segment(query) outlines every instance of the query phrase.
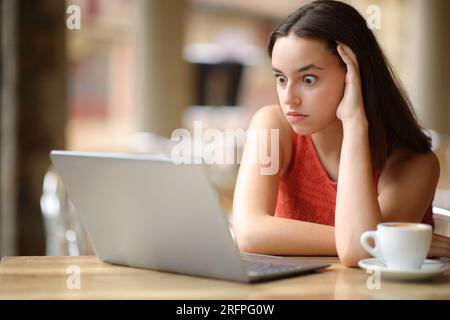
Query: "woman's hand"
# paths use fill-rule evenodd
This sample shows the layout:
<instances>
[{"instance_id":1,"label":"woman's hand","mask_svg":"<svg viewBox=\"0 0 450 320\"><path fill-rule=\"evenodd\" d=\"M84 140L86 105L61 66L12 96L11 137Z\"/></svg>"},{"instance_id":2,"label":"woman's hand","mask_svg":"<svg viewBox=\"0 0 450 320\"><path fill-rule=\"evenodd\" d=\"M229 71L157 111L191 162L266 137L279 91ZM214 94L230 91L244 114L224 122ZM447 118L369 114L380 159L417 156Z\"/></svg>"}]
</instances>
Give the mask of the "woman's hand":
<instances>
[{"instance_id":1,"label":"woman's hand","mask_svg":"<svg viewBox=\"0 0 450 320\"><path fill-rule=\"evenodd\" d=\"M440 257L450 258L450 238L445 236L434 234L433 235L431 245L428 255L429 258L433 258Z\"/></svg>"},{"instance_id":2,"label":"woman's hand","mask_svg":"<svg viewBox=\"0 0 450 320\"><path fill-rule=\"evenodd\" d=\"M354 53L349 47L339 42L337 50L347 67L347 71L345 79L345 88L343 97L337 109L336 114L337 118L344 123L348 120L355 119L358 121L363 121L368 122L365 113L361 85L359 66L356 55Z\"/></svg>"}]
</instances>

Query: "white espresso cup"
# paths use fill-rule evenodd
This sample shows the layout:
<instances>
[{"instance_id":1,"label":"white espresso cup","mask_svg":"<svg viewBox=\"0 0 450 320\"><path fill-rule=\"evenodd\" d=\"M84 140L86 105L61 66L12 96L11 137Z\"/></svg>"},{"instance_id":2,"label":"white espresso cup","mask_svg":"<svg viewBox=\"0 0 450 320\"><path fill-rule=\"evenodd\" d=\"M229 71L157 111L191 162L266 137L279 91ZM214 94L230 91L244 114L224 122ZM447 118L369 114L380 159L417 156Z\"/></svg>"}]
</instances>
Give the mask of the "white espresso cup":
<instances>
[{"instance_id":1,"label":"white espresso cup","mask_svg":"<svg viewBox=\"0 0 450 320\"><path fill-rule=\"evenodd\" d=\"M432 229L430 225L418 223L389 222L391 223L382 223L377 225L377 231L370 231L364 232L361 236L360 241L363 248L373 256L385 262L388 268L392 270L419 270L422 266L426 258L430 248L432 237ZM375 246L373 247L368 243L369 239L373 239Z\"/></svg>"}]
</instances>

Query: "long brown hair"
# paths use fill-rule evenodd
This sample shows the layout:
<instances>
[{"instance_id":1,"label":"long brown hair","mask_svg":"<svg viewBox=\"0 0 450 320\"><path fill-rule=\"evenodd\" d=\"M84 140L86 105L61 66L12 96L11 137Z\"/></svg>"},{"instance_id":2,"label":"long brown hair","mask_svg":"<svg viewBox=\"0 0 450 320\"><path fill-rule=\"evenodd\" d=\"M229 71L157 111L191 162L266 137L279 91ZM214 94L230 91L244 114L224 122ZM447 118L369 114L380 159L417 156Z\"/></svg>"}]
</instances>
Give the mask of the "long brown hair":
<instances>
[{"instance_id":1,"label":"long brown hair","mask_svg":"<svg viewBox=\"0 0 450 320\"><path fill-rule=\"evenodd\" d=\"M410 101L407 96L391 65L383 53L372 32L367 26L365 19L352 6L337 1L319 0L308 4L300 8L280 23L272 33L268 45L268 52L271 58L274 45L278 38L288 36L291 31L299 37L304 38L317 39L323 41L331 52L336 55L343 67L345 66L336 49L337 41L344 43L352 49L357 56L360 72L364 106L369 125L369 140L373 167L382 170L388 155L388 143L406 147L421 153L425 153L431 150L431 139L422 130L418 123Z\"/></svg>"}]
</instances>

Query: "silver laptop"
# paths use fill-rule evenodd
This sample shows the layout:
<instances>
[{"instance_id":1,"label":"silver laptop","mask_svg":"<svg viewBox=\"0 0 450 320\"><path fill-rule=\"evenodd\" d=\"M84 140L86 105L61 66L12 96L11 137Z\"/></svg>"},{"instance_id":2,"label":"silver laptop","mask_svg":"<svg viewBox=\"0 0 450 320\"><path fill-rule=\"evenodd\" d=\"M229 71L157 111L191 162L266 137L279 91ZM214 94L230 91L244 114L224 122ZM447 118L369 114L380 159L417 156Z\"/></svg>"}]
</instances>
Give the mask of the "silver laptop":
<instances>
[{"instance_id":1,"label":"silver laptop","mask_svg":"<svg viewBox=\"0 0 450 320\"><path fill-rule=\"evenodd\" d=\"M306 273L322 268L327 268L329 264L312 261L298 257L283 257L240 253L235 243L226 215L223 211L216 193L202 165L176 165L167 158L149 155L72 152L68 151L51 151L51 158L67 190L76 212L90 239L96 254L101 261L113 264L199 276L245 282L254 282L274 279Z\"/></svg>"}]
</instances>

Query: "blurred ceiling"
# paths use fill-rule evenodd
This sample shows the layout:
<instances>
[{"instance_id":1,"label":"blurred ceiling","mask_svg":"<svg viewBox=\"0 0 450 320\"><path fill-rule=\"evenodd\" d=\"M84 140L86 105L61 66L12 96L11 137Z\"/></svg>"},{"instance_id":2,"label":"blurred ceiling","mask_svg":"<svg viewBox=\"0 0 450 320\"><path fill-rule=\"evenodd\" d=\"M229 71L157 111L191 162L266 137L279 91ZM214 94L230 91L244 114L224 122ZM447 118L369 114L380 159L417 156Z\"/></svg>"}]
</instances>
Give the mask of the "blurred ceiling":
<instances>
[{"instance_id":1,"label":"blurred ceiling","mask_svg":"<svg viewBox=\"0 0 450 320\"><path fill-rule=\"evenodd\" d=\"M257 16L263 18L271 20L279 20L306 3L311 2L306 0L244 0L246 1L238 0L190 0L191 5L192 5L199 9L229 11L236 14Z\"/></svg>"}]
</instances>

